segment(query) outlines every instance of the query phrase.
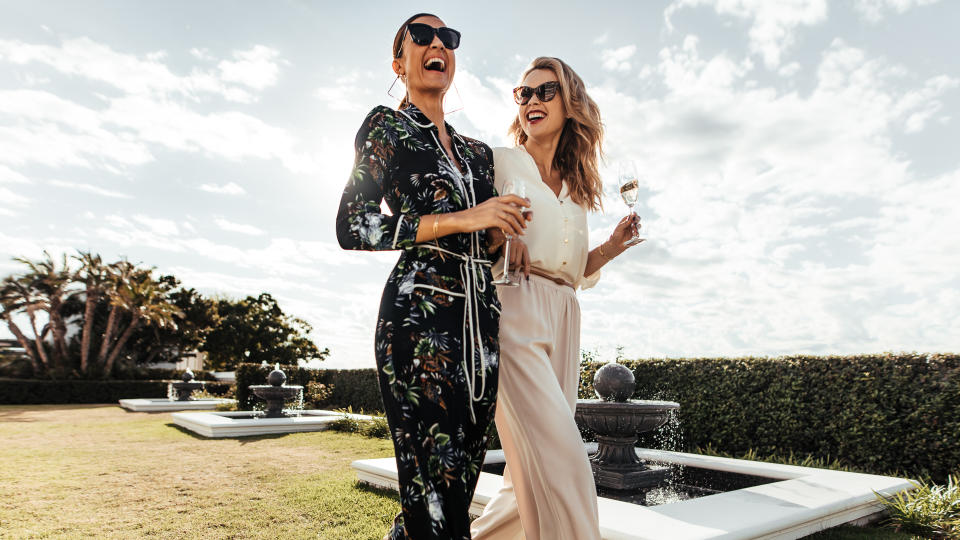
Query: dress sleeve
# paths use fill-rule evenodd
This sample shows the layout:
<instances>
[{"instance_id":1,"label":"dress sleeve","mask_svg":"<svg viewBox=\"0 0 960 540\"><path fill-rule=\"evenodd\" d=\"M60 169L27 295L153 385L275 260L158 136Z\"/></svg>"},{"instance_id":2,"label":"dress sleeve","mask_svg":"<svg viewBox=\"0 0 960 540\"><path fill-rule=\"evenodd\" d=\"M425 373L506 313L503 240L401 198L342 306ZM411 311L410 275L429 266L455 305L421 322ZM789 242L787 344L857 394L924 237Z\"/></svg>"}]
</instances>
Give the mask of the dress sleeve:
<instances>
[{"instance_id":1,"label":"dress sleeve","mask_svg":"<svg viewBox=\"0 0 960 540\"><path fill-rule=\"evenodd\" d=\"M398 174L397 153L398 130L393 111L385 107L377 107L368 114L355 139L355 165L341 197L336 223L337 237L342 249L361 250L387 250L402 249L415 244L421 216L400 212L393 216L380 212L385 191L393 184L393 176Z\"/></svg>"}]
</instances>

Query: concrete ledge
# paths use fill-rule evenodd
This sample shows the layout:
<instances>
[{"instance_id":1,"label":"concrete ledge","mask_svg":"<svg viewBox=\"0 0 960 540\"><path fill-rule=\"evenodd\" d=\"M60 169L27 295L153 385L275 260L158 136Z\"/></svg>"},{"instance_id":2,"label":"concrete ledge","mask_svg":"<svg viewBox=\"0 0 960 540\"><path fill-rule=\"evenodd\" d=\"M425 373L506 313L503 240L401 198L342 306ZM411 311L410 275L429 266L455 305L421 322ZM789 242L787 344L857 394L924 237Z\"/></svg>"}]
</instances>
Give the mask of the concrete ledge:
<instances>
[{"instance_id":1,"label":"concrete ledge","mask_svg":"<svg viewBox=\"0 0 960 540\"><path fill-rule=\"evenodd\" d=\"M371 420L375 417L365 415L349 414L324 410L300 410L300 415L283 418L242 418L252 415L253 411L235 411L211 413L189 412L174 413L172 417L175 424L208 438L238 437L299 432L321 431L327 429L328 424L347 416L356 420Z\"/></svg>"},{"instance_id":2,"label":"concrete ledge","mask_svg":"<svg viewBox=\"0 0 960 540\"><path fill-rule=\"evenodd\" d=\"M699 540L714 539L735 540L744 539L785 540L799 538L834 526L867 518L882 510L875 493L889 494L913 488L907 479L775 464L638 448L637 453L641 458L665 464L676 464L769 477L780 481L714 495L652 507L647 507L600 497L598 501L602 538L609 540ZM357 472L358 480L382 487L398 489L395 458L354 461L352 466ZM502 483L501 476L481 472L470 512L477 516ZM498 455L491 452L489 462L502 461L502 452ZM586 446L587 451L595 450L595 444Z\"/></svg>"},{"instance_id":3,"label":"concrete ledge","mask_svg":"<svg viewBox=\"0 0 960 540\"><path fill-rule=\"evenodd\" d=\"M186 401L171 400L163 398L151 399L120 399L119 403L122 408L135 412L168 412L190 410L210 410L214 409L221 404L235 404L237 400L229 399L201 399Z\"/></svg>"}]
</instances>

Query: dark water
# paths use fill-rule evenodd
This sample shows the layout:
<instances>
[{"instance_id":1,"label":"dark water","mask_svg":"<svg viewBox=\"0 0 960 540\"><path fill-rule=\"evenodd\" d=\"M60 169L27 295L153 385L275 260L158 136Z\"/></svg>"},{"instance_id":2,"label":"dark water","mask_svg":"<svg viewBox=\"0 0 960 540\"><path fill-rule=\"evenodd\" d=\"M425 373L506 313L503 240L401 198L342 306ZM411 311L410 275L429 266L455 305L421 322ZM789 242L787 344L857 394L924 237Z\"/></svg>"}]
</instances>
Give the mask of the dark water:
<instances>
[{"instance_id":1,"label":"dark water","mask_svg":"<svg viewBox=\"0 0 960 540\"><path fill-rule=\"evenodd\" d=\"M598 489L598 496L646 506L654 506L712 495L724 492L781 481L779 479L720 471L695 467L670 465L670 472L663 483L652 487L624 491L602 488ZM481 468L485 472L502 475L504 467L503 462L493 464L486 464Z\"/></svg>"}]
</instances>

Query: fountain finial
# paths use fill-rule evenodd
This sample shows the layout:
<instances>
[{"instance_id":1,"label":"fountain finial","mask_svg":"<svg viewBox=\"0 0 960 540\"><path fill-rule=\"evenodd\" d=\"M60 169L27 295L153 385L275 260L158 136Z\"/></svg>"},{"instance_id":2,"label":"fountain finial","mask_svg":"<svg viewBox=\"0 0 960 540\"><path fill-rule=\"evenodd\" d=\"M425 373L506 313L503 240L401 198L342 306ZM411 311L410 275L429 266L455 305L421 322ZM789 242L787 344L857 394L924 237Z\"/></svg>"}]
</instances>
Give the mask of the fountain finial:
<instances>
[{"instance_id":1,"label":"fountain finial","mask_svg":"<svg viewBox=\"0 0 960 540\"><path fill-rule=\"evenodd\" d=\"M631 370L625 366L615 362L611 362L599 368L594 377L593 383L596 395L604 401L623 402L627 402L631 397L635 390L635 377Z\"/></svg>"},{"instance_id":2,"label":"fountain finial","mask_svg":"<svg viewBox=\"0 0 960 540\"><path fill-rule=\"evenodd\" d=\"M280 368L278 363L277 363L274 370L270 372L267 378L268 385L277 386L282 386L285 382L287 378L285 374Z\"/></svg>"}]
</instances>

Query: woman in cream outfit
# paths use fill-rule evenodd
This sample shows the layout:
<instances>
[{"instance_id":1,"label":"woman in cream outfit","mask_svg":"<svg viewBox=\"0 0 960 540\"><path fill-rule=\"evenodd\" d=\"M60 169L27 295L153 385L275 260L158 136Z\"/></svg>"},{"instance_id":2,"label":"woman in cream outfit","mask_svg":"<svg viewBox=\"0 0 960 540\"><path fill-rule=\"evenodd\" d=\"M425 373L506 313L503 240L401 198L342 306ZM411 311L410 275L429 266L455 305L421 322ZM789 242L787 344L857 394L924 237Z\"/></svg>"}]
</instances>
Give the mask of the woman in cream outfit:
<instances>
[{"instance_id":1,"label":"woman in cream outfit","mask_svg":"<svg viewBox=\"0 0 960 540\"><path fill-rule=\"evenodd\" d=\"M525 71L522 85L513 91L520 110L510 129L518 147L494 149L496 187L501 193L506 182L520 180L525 184L533 215L522 238L511 242L511 268L519 264L524 274L519 287L497 287L502 309L500 332L501 359L496 421L507 463L502 487L470 529L474 540L591 540L600 538L595 486L591 470L574 418L579 376L580 311L575 288L590 288L598 281L601 267L624 251L623 243L635 233L638 224L630 215L621 220L609 239L590 250L586 212L600 208L602 186L597 166L602 144L602 127L598 107L586 93L583 82L569 66L557 58L539 57ZM503 273L502 260L493 274Z\"/></svg>"}]
</instances>

